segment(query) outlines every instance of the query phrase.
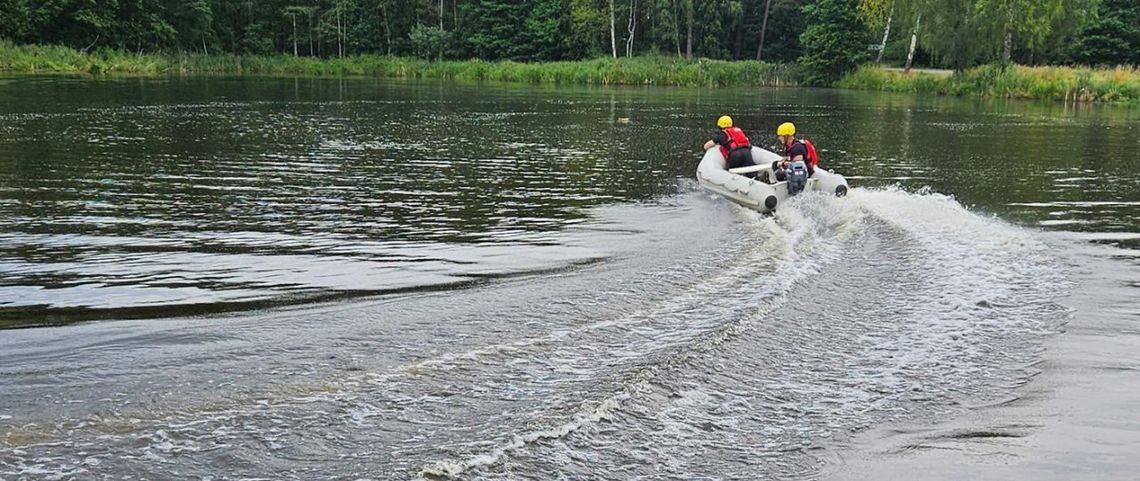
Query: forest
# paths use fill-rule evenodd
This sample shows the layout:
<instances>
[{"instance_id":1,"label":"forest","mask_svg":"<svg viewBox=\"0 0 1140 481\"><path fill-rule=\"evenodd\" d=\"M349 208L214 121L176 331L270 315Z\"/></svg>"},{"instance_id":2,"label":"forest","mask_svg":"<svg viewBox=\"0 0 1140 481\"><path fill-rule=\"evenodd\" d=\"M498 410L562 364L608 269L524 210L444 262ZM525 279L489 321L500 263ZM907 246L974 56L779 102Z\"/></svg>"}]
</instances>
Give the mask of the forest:
<instances>
[{"instance_id":1,"label":"forest","mask_svg":"<svg viewBox=\"0 0 1140 481\"><path fill-rule=\"evenodd\" d=\"M0 0L0 38L19 44L61 45L85 51L112 49L141 53L176 53L263 55L279 54L325 58L370 54L419 57L426 59L552 61L653 54L679 57L805 63L821 69L846 69L868 59L903 65L909 58L924 66L960 69L1000 61L1024 64L1140 65L1140 1L1123 0L256 0Z\"/></svg>"}]
</instances>

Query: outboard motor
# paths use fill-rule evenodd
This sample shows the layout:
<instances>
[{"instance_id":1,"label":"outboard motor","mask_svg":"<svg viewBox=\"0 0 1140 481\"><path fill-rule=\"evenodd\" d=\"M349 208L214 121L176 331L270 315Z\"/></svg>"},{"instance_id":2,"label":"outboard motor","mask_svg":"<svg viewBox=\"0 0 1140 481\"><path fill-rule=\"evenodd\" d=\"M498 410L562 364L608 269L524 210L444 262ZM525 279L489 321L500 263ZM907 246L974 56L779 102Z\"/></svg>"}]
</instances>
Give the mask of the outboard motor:
<instances>
[{"instance_id":1,"label":"outboard motor","mask_svg":"<svg viewBox=\"0 0 1140 481\"><path fill-rule=\"evenodd\" d=\"M787 190L789 195L795 195L803 191L806 186L809 175L806 162L802 161L795 161L790 163L787 169Z\"/></svg>"}]
</instances>

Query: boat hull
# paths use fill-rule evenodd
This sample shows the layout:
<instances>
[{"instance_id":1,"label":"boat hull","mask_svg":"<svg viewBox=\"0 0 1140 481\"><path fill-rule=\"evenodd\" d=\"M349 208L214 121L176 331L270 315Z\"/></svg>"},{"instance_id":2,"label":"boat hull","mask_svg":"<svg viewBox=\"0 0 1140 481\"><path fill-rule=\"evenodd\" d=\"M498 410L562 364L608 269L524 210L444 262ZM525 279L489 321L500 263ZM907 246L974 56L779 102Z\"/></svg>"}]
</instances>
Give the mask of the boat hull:
<instances>
[{"instance_id":1,"label":"boat hull","mask_svg":"<svg viewBox=\"0 0 1140 481\"><path fill-rule=\"evenodd\" d=\"M750 172L762 177L766 174L771 178L771 163L782 159L781 155L753 146L751 150L752 159L758 167L728 170L724 157L718 148L707 149L697 169L696 176L699 183L703 188L719 194L738 204L763 213L774 211L789 198L786 181L769 184L737 172ZM804 191L817 191L830 193L839 196L846 195L848 187L846 181L841 175L817 168L806 184Z\"/></svg>"}]
</instances>

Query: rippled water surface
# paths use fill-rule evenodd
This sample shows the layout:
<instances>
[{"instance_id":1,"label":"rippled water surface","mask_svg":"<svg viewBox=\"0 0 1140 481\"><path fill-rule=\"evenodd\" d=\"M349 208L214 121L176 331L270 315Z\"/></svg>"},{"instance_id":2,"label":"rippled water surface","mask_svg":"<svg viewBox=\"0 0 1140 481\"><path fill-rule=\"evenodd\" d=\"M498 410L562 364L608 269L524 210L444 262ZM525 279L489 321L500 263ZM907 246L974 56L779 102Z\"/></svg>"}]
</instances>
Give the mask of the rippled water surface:
<instances>
[{"instance_id":1,"label":"rippled water surface","mask_svg":"<svg viewBox=\"0 0 1140 481\"><path fill-rule=\"evenodd\" d=\"M1072 312L1058 300L1082 279L1065 251L1092 243L1112 267L1096 274L1140 295L1140 184L1137 109L899 96L834 91L557 88L347 79L195 77L104 80L0 77L0 327L0 352L0 479L799 479L819 472L819 452L874 424L940 418L968 406L999 402L1034 374L1043 339L1058 331ZM766 218L699 190L692 175L713 118L730 113L758 144L771 145L774 126L790 118L822 149L823 164L847 176L854 189L846 199L805 194ZM1123 318L1140 318L1140 307L1126 297L1112 307Z\"/></svg>"}]
</instances>

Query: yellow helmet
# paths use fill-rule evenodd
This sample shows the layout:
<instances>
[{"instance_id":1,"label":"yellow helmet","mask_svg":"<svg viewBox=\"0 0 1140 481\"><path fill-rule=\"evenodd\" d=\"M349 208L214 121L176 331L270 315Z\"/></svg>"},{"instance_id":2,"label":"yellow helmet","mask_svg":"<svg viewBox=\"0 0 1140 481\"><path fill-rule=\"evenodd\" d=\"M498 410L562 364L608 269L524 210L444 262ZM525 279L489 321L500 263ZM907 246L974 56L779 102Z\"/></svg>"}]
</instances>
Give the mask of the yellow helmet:
<instances>
[{"instance_id":1,"label":"yellow helmet","mask_svg":"<svg viewBox=\"0 0 1140 481\"><path fill-rule=\"evenodd\" d=\"M720 117L717 122L718 127L723 129L733 126L733 121L731 117L726 115Z\"/></svg>"},{"instance_id":2,"label":"yellow helmet","mask_svg":"<svg viewBox=\"0 0 1140 481\"><path fill-rule=\"evenodd\" d=\"M790 122L786 122L778 126L776 133L778 136L793 135L795 134L795 126Z\"/></svg>"}]
</instances>

